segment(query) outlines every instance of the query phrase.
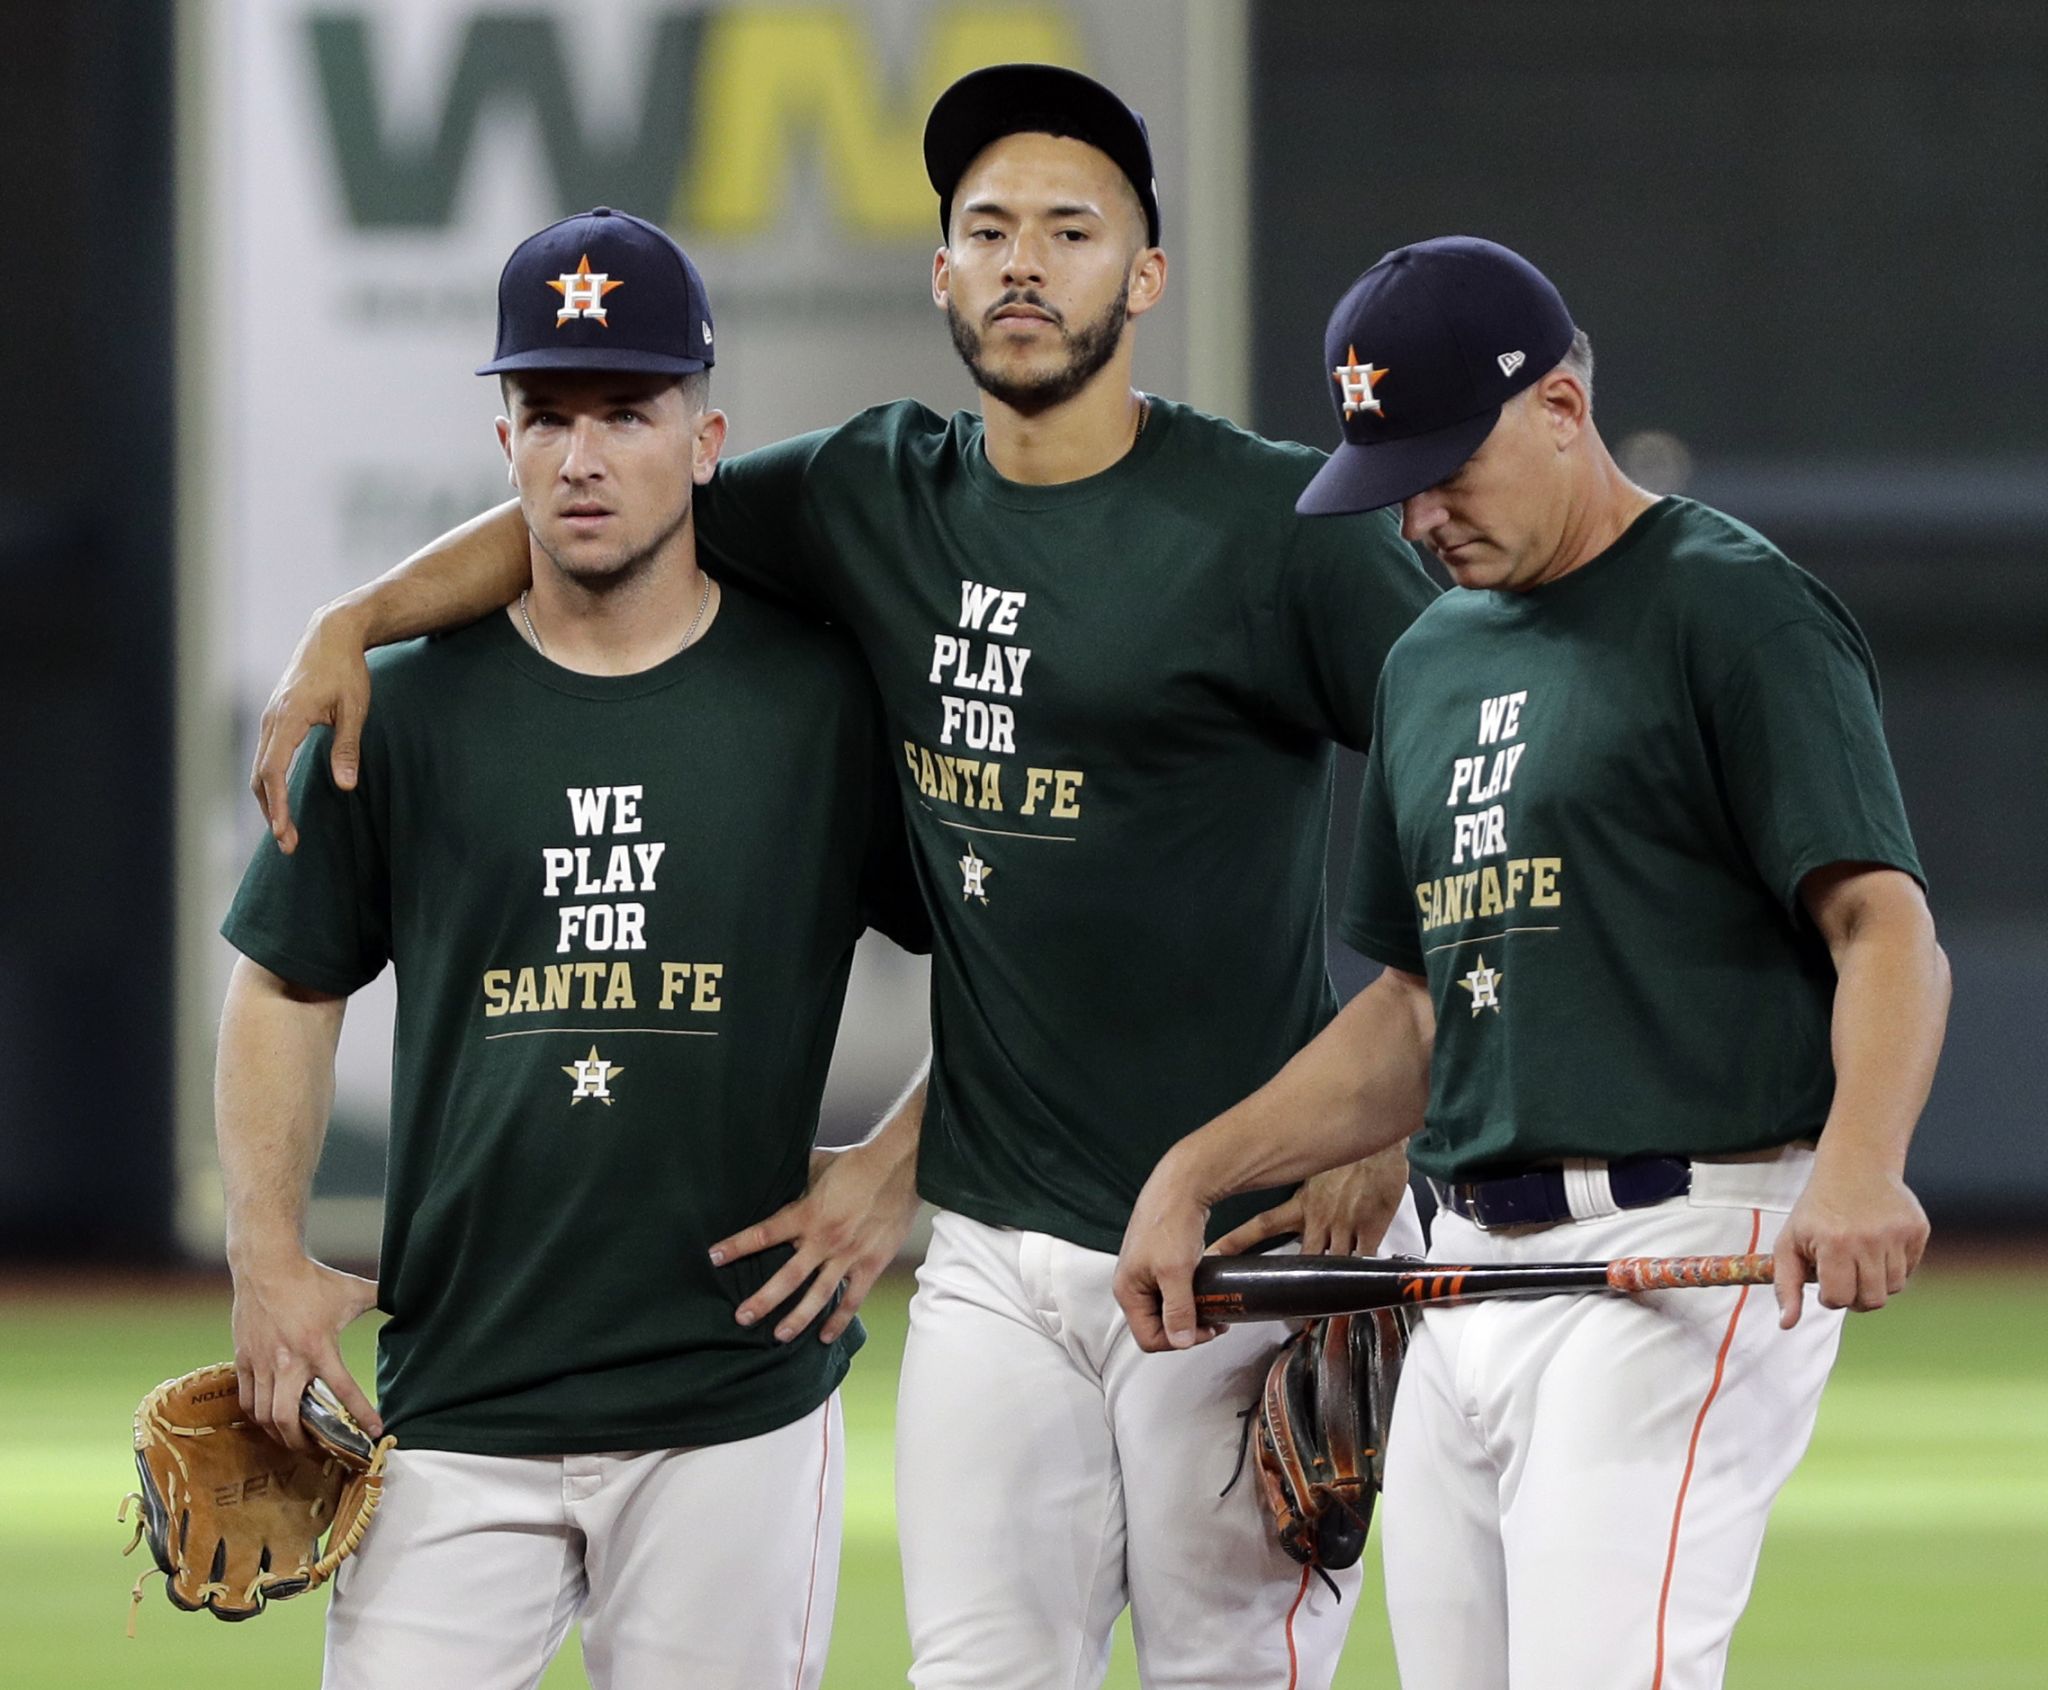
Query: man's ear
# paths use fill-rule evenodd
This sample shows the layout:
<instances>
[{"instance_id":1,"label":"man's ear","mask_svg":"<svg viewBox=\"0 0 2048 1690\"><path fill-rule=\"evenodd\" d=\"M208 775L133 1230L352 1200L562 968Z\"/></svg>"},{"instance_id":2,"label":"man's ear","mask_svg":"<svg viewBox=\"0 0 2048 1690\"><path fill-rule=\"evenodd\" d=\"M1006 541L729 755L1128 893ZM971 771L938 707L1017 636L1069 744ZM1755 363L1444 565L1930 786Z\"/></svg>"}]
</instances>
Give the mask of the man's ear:
<instances>
[{"instance_id":1,"label":"man's ear","mask_svg":"<svg viewBox=\"0 0 2048 1690\"><path fill-rule=\"evenodd\" d=\"M1126 310L1129 317L1136 318L1153 308L1163 296L1167 283L1168 262L1166 253L1158 247L1148 247L1140 250L1133 262L1127 287Z\"/></svg>"},{"instance_id":2,"label":"man's ear","mask_svg":"<svg viewBox=\"0 0 2048 1690\"><path fill-rule=\"evenodd\" d=\"M1590 419L1590 396L1577 377L1561 367L1552 371L1539 382L1534 390L1534 399L1558 447L1562 449L1576 440Z\"/></svg>"},{"instance_id":3,"label":"man's ear","mask_svg":"<svg viewBox=\"0 0 2048 1690\"><path fill-rule=\"evenodd\" d=\"M692 478L696 485L705 485L712 477L727 437L728 419L723 410L709 409L699 419L693 445Z\"/></svg>"}]
</instances>

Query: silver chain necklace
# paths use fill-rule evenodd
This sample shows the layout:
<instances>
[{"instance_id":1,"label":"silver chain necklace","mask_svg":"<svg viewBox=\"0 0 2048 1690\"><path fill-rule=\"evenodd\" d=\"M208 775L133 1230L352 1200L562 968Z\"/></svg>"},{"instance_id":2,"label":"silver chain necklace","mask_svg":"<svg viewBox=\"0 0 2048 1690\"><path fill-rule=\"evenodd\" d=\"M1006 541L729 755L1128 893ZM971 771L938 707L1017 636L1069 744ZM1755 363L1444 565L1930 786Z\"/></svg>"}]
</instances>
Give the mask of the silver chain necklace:
<instances>
[{"instance_id":1,"label":"silver chain necklace","mask_svg":"<svg viewBox=\"0 0 2048 1690\"><path fill-rule=\"evenodd\" d=\"M695 639L707 608L713 584L712 578L706 575L699 603L694 616L674 655L689 647ZM518 603L526 633L536 652L544 657L548 654L531 618L529 605L530 588L522 591Z\"/></svg>"}]
</instances>

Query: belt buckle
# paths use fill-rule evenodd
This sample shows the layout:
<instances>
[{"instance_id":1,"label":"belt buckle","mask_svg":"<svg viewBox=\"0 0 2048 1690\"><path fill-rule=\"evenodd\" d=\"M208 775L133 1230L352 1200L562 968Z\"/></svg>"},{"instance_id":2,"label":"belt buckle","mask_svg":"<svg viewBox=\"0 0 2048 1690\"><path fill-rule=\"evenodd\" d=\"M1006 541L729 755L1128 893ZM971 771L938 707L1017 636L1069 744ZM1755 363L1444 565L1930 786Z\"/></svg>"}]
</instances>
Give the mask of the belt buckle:
<instances>
[{"instance_id":1,"label":"belt buckle","mask_svg":"<svg viewBox=\"0 0 2048 1690\"><path fill-rule=\"evenodd\" d=\"M1555 1169L1540 1167L1488 1180L1468 1182L1466 1200L1476 1210L1483 1200L1490 1204L1491 1216L1483 1219L1475 1212L1467 1216L1484 1232L1552 1226L1569 1217L1568 1204L1560 1211L1560 1192L1553 1189Z\"/></svg>"},{"instance_id":2,"label":"belt buckle","mask_svg":"<svg viewBox=\"0 0 2048 1690\"><path fill-rule=\"evenodd\" d=\"M1451 1205L1455 1211L1484 1233L1495 1229L1485 1217L1480 1192L1481 1181L1451 1182L1449 1189L1453 1200Z\"/></svg>"}]
</instances>

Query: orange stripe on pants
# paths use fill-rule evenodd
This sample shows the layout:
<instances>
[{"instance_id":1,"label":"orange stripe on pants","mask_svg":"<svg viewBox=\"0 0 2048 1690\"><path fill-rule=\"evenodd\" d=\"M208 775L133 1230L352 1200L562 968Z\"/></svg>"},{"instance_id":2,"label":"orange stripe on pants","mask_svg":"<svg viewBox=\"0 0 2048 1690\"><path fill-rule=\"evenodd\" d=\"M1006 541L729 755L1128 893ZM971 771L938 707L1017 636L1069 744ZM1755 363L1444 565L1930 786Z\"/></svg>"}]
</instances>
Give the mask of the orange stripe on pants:
<instances>
[{"instance_id":1,"label":"orange stripe on pants","mask_svg":"<svg viewBox=\"0 0 2048 1690\"><path fill-rule=\"evenodd\" d=\"M1313 1566L1304 1566L1297 1594L1287 1613L1285 1624L1285 1639L1287 1648L1289 1671L1286 1690L1297 1690L1299 1669L1297 1649L1294 1634L1294 1624L1295 1618L1307 1594L1314 1571Z\"/></svg>"},{"instance_id":2,"label":"orange stripe on pants","mask_svg":"<svg viewBox=\"0 0 2048 1690\"><path fill-rule=\"evenodd\" d=\"M1720 1390L1734 1337L1752 1287L1742 1287L1719 1347L1712 1380L1693 1424L1685 1465L1675 1500L1656 1621L1656 1655L1651 1690L1662 1690L1665 1662L1667 1617L1685 1501L1693 1473L1706 1416ZM1752 1230L1747 1249L1754 1252L1760 1235L1762 1210L1752 1209Z\"/></svg>"}]
</instances>

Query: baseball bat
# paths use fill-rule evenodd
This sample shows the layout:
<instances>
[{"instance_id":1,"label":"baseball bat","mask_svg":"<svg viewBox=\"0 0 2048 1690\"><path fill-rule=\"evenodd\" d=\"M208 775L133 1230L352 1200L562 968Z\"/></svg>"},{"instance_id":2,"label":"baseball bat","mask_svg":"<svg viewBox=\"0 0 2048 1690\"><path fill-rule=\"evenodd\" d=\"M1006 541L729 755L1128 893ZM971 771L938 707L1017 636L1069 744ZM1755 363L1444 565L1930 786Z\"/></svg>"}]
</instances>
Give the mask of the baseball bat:
<instances>
[{"instance_id":1,"label":"baseball bat","mask_svg":"<svg viewBox=\"0 0 2048 1690\"><path fill-rule=\"evenodd\" d=\"M1194 1271L1196 1316L1205 1326L1288 1318L1311 1318L1397 1306L1448 1305L1497 1298L1585 1291L1639 1293L1658 1290L1768 1284L1773 1278L1773 1258L1767 1254L1627 1257L1618 1260L1457 1266L1403 1259L1332 1256L1266 1256L1204 1257Z\"/></svg>"}]
</instances>

